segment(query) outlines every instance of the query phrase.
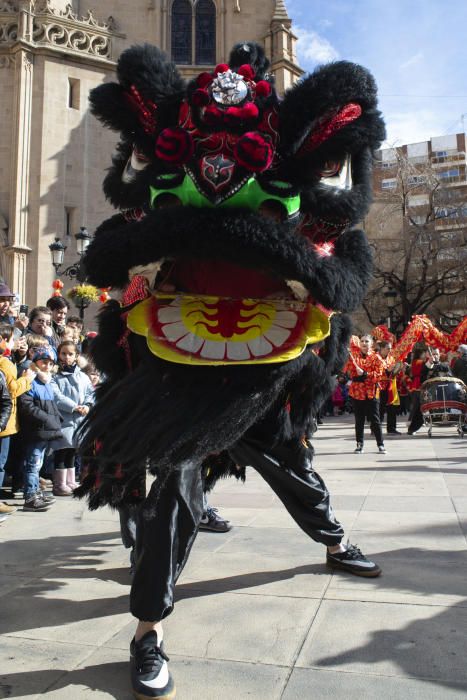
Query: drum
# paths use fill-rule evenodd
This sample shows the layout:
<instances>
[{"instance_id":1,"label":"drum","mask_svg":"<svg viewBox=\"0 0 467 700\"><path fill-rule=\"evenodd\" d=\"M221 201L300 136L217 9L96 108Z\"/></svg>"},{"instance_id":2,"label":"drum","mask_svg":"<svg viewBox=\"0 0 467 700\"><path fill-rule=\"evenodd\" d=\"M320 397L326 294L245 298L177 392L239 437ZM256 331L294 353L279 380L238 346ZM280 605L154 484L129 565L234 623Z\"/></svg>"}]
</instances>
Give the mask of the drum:
<instances>
[{"instance_id":1,"label":"drum","mask_svg":"<svg viewBox=\"0 0 467 700\"><path fill-rule=\"evenodd\" d=\"M433 424L443 425L457 423L459 434L467 412L467 389L463 382L457 378L453 377L435 377L424 382L420 389L420 399L421 411L430 434Z\"/></svg>"}]
</instances>

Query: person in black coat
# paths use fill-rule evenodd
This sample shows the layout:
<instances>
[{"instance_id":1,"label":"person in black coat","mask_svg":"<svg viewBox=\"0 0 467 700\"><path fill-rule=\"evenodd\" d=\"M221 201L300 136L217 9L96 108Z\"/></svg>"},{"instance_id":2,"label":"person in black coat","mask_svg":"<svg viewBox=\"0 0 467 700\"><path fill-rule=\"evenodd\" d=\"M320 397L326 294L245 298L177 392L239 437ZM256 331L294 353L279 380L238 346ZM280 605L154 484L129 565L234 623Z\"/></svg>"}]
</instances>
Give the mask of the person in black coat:
<instances>
[{"instance_id":1,"label":"person in black coat","mask_svg":"<svg viewBox=\"0 0 467 700\"><path fill-rule=\"evenodd\" d=\"M24 476L24 510L31 511L40 511L47 510L55 499L42 495L39 488L39 473L42 466L47 447L51 441L61 438L61 417L55 402L51 384L54 353L49 347L40 348L34 355L32 368L38 372L30 390L21 396L18 403L21 432L25 445Z\"/></svg>"},{"instance_id":2,"label":"person in black coat","mask_svg":"<svg viewBox=\"0 0 467 700\"><path fill-rule=\"evenodd\" d=\"M12 408L12 401L8 389L6 382L5 377L1 371L0 374L0 432L3 432L5 429L11 414Z\"/></svg>"}]
</instances>

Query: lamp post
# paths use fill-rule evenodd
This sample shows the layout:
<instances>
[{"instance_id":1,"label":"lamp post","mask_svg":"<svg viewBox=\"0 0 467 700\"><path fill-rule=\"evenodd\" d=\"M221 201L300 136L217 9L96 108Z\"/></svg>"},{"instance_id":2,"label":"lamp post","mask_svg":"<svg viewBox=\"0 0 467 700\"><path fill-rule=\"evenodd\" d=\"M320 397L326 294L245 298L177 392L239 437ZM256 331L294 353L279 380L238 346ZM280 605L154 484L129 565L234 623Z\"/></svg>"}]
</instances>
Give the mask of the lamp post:
<instances>
[{"instance_id":1,"label":"lamp post","mask_svg":"<svg viewBox=\"0 0 467 700\"><path fill-rule=\"evenodd\" d=\"M387 299L388 311L389 315L387 321L388 321L387 326L391 332L394 325L394 311L396 304L395 300L397 296L397 291L391 288L384 292L385 299Z\"/></svg>"},{"instance_id":2,"label":"lamp post","mask_svg":"<svg viewBox=\"0 0 467 700\"><path fill-rule=\"evenodd\" d=\"M79 257L77 261L68 266L64 270L60 270L64 261L64 257L67 246L57 237L53 243L48 246L51 253L52 264L55 269L56 275L60 277L65 276L72 280L76 279L82 284L84 281L84 272L81 264L81 260L92 238L86 229L83 225L75 236L77 253ZM79 312L80 318L83 319L85 309L90 305L80 296L78 303L75 302Z\"/></svg>"}]
</instances>

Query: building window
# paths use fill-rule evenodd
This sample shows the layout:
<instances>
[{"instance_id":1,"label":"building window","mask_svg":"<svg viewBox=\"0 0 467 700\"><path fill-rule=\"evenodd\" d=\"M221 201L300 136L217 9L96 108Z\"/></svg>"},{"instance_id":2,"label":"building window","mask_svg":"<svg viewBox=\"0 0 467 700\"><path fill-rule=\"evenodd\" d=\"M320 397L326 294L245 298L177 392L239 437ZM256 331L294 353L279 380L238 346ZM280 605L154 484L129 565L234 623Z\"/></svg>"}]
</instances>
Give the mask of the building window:
<instances>
[{"instance_id":1,"label":"building window","mask_svg":"<svg viewBox=\"0 0 467 700\"><path fill-rule=\"evenodd\" d=\"M68 78L68 108L79 110L80 106L80 79Z\"/></svg>"},{"instance_id":2,"label":"building window","mask_svg":"<svg viewBox=\"0 0 467 700\"><path fill-rule=\"evenodd\" d=\"M171 37L172 59L177 64L192 64L192 3L188 0L175 0L172 6L172 28Z\"/></svg>"},{"instance_id":3,"label":"building window","mask_svg":"<svg viewBox=\"0 0 467 700\"><path fill-rule=\"evenodd\" d=\"M65 232L66 236L71 236L74 230L74 223L76 207L65 207Z\"/></svg>"},{"instance_id":4,"label":"building window","mask_svg":"<svg viewBox=\"0 0 467 700\"><path fill-rule=\"evenodd\" d=\"M426 181L426 176L422 175L416 175L414 176L409 176L407 180L408 185L413 185L424 184Z\"/></svg>"},{"instance_id":5,"label":"building window","mask_svg":"<svg viewBox=\"0 0 467 700\"><path fill-rule=\"evenodd\" d=\"M216 21L215 8L211 0L198 0L195 8L196 16L195 26L196 28L196 57L195 55L196 64L203 65L209 65L215 63L216 58L215 45L215 25Z\"/></svg>"},{"instance_id":6,"label":"building window","mask_svg":"<svg viewBox=\"0 0 467 700\"><path fill-rule=\"evenodd\" d=\"M445 171L444 171L437 173L438 178L447 180L446 179L450 180L454 178L456 179L459 178L460 174L459 168L452 168L452 169Z\"/></svg>"},{"instance_id":7,"label":"building window","mask_svg":"<svg viewBox=\"0 0 467 700\"><path fill-rule=\"evenodd\" d=\"M213 0L174 0L171 13L171 56L173 61L180 65L213 65L216 61L216 8Z\"/></svg>"},{"instance_id":8,"label":"building window","mask_svg":"<svg viewBox=\"0 0 467 700\"><path fill-rule=\"evenodd\" d=\"M397 186L397 179L395 178L390 178L386 179L381 180L381 186L383 190L391 189L395 189Z\"/></svg>"}]
</instances>

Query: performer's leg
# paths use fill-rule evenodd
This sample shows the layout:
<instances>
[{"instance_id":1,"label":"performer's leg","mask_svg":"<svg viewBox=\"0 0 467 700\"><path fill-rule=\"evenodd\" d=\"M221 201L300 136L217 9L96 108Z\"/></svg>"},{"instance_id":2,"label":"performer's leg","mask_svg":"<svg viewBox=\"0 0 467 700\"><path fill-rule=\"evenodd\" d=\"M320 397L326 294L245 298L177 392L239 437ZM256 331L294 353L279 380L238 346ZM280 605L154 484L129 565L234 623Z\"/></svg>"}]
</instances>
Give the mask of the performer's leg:
<instances>
[{"instance_id":1,"label":"performer's leg","mask_svg":"<svg viewBox=\"0 0 467 700\"><path fill-rule=\"evenodd\" d=\"M398 407L393 405L387 405L387 432L391 434L397 434L397 411Z\"/></svg>"},{"instance_id":2,"label":"performer's leg","mask_svg":"<svg viewBox=\"0 0 467 700\"><path fill-rule=\"evenodd\" d=\"M386 409L389 413L389 407L387 407L388 393L389 392L385 390L381 390L380 392L379 407L379 411L380 421L383 425Z\"/></svg>"},{"instance_id":3,"label":"performer's leg","mask_svg":"<svg viewBox=\"0 0 467 700\"><path fill-rule=\"evenodd\" d=\"M229 452L238 464L252 466L266 481L281 500L290 514L304 532L316 541L329 546L338 545L343 538L344 530L335 517L331 506L329 493L322 479L312 466L313 450L312 446L305 448L299 441L273 447L267 446L261 441L243 437Z\"/></svg>"},{"instance_id":4,"label":"performer's leg","mask_svg":"<svg viewBox=\"0 0 467 700\"><path fill-rule=\"evenodd\" d=\"M149 621L159 621L169 615L173 608L173 597L175 583L185 564L196 536L199 523L203 514L203 484L200 464L185 462L179 469L175 469L166 477L162 477L154 482L146 501L156 511L150 518L144 504L140 507L137 530L136 557L136 568L130 596L130 608L133 615L140 620Z\"/></svg>"},{"instance_id":5,"label":"performer's leg","mask_svg":"<svg viewBox=\"0 0 467 700\"><path fill-rule=\"evenodd\" d=\"M311 446L306 447L299 441L290 441L286 444L272 447L266 445L261 441L249 436L240 440L229 452L238 464L255 468L267 482L283 503L290 514L305 533L316 541L327 545L327 564L333 568L338 568L360 576L374 577L381 573L380 568L364 556L358 548L353 545L343 546L344 529L335 517L330 502L329 492L320 476L312 468L313 450Z\"/></svg>"},{"instance_id":6,"label":"performer's leg","mask_svg":"<svg viewBox=\"0 0 467 700\"><path fill-rule=\"evenodd\" d=\"M355 431L357 446L357 451L362 451L364 442L364 427L365 423L366 413L365 401L354 399L352 400L355 419Z\"/></svg>"},{"instance_id":7,"label":"performer's leg","mask_svg":"<svg viewBox=\"0 0 467 700\"><path fill-rule=\"evenodd\" d=\"M199 523L203 514L203 483L200 464L186 462L166 477L162 476L154 483L147 499L140 509L136 536L137 542L137 553L136 568L131 591L130 602L131 612L139 621L130 649L131 677L134 694L138 700L168 700L175 697L175 687L167 666L168 659L163 648L162 620L173 610L175 583L185 564L197 533Z\"/></svg>"},{"instance_id":8,"label":"performer's leg","mask_svg":"<svg viewBox=\"0 0 467 700\"><path fill-rule=\"evenodd\" d=\"M375 398L373 399L367 399L365 403L366 403L367 416L370 423L371 428L376 440L377 445L380 449L384 448L384 441L382 433L382 429L381 425L379 407L379 400Z\"/></svg>"}]
</instances>

